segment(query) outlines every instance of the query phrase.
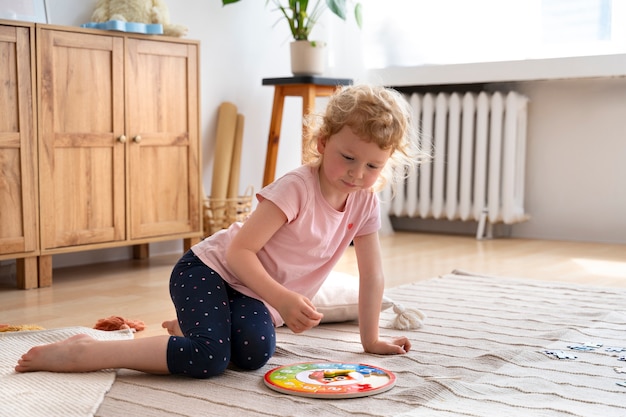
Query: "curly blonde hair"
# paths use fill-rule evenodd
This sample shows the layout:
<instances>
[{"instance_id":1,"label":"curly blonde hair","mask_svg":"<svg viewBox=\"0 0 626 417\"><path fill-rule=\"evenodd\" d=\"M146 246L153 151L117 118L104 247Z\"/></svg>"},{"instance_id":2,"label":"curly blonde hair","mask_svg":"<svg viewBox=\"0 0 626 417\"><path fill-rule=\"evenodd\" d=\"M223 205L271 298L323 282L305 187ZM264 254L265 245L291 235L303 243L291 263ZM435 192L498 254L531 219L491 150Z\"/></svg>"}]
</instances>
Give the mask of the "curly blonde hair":
<instances>
[{"instance_id":1,"label":"curly blonde hair","mask_svg":"<svg viewBox=\"0 0 626 417\"><path fill-rule=\"evenodd\" d=\"M342 86L329 99L324 114L312 114L307 117L307 126L303 152L303 159L306 164L317 166L321 164L322 156L317 149L317 141L318 137L329 138L347 125L360 139L377 144L382 150L391 150L391 156L374 187L374 191L380 191L388 181L395 187L406 177L406 172L422 158L427 156L417 145L417 129L411 118L411 108L404 96L395 90L379 86L361 85ZM321 119L321 123L316 123L316 119Z\"/></svg>"}]
</instances>

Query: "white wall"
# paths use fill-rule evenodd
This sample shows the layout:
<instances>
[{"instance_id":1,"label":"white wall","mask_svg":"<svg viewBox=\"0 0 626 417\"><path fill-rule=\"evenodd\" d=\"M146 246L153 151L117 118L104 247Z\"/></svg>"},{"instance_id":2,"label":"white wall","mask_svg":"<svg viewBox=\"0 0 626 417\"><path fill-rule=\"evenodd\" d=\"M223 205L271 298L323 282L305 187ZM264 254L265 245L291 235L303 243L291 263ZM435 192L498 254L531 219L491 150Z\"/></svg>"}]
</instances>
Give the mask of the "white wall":
<instances>
[{"instance_id":1,"label":"white wall","mask_svg":"<svg viewBox=\"0 0 626 417\"><path fill-rule=\"evenodd\" d=\"M531 238L626 243L626 77L592 79L521 82L516 89L530 97L527 153L526 206L532 220L513 227L513 236Z\"/></svg>"},{"instance_id":2,"label":"white wall","mask_svg":"<svg viewBox=\"0 0 626 417\"><path fill-rule=\"evenodd\" d=\"M520 82L520 90L530 96L530 106L526 201L531 220L513 227L513 236L532 238L626 243L626 81L622 78L579 81ZM220 0L168 0L172 23L184 24L190 29L187 38L201 40L201 120L205 193L209 194L218 105L224 101L232 101L246 118L241 178L241 190L251 184L257 191L261 185L273 93L273 88L260 85L263 78L289 76L289 34L277 15L268 11L263 0L243 0L238 4L222 7ZM361 64L359 35L353 21L345 25L329 14L316 31L318 39L331 40L332 51L328 76L352 78L359 82L367 76ZM287 98L277 172L278 176L299 164L301 99ZM88 21L96 0L47 0L50 23L76 26ZM79 255L86 262L128 256L127 247L103 252L55 256L55 267L77 262ZM179 241L152 245L153 254L181 249Z\"/></svg>"}]
</instances>

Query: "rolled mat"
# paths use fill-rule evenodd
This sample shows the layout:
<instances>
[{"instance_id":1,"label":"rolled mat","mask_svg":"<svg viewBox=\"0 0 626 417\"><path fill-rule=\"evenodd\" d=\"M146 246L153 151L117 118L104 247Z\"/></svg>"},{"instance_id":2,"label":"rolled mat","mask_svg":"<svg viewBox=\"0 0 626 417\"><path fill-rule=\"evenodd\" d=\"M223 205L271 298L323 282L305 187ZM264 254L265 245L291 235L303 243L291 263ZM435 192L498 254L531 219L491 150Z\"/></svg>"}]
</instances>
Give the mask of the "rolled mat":
<instances>
[{"instance_id":1,"label":"rolled mat","mask_svg":"<svg viewBox=\"0 0 626 417\"><path fill-rule=\"evenodd\" d=\"M215 150L214 157L214 165L212 181L211 194L211 198L226 198L230 175L237 119L237 109L235 105L229 102L225 102L220 105L219 110Z\"/></svg>"}]
</instances>

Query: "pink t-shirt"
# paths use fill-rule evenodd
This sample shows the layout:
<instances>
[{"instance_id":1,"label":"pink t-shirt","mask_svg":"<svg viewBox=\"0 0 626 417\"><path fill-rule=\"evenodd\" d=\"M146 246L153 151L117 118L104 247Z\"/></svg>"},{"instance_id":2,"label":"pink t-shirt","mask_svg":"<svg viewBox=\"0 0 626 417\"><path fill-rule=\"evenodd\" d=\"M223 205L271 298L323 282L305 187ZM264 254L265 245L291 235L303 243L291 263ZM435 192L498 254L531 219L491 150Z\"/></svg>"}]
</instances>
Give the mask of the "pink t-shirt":
<instances>
[{"instance_id":1,"label":"pink t-shirt","mask_svg":"<svg viewBox=\"0 0 626 417\"><path fill-rule=\"evenodd\" d=\"M256 196L259 201L266 199L271 201L283 211L287 218L287 223L280 228L257 254L266 271L278 282L288 289L301 294L309 298L313 297L355 236L365 235L378 231L381 225L378 196L373 192L364 190L349 194L344 212L337 211L328 204L321 193L317 167L303 166L288 173L260 191ZM235 289L243 294L264 301L271 313L276 327L285 323L276 310L243 284L231 270L225 259L226 248L233 237L241 228L242 223L235 223L228 228L213 235L192 247L193 252L207 265L219 273L224 280Z\"/></svg>"}]
</instances>

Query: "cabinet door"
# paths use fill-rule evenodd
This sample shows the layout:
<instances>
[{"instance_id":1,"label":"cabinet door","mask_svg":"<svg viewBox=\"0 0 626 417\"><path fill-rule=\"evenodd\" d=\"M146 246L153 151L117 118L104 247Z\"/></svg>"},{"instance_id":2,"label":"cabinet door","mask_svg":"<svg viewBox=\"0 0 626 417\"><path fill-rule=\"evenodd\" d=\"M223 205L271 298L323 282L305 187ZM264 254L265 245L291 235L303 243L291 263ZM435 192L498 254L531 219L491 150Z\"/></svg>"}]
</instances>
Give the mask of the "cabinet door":
<instances>
[{"instance_id":1,"label":"cabinet door","mask_svg":"<svg viewBox=\"0 0 626 417\"><path fill-rule=\"evenodd\" d=\"M132 239L162 236L200 231L200 200L198 116L198 80L197 45L192 44L134 39L128 39L126 57L127 66L126 93L127 131L129 135L130 232Z\"/></svg>"},{"instance_id":2,"label":"cabinet door","mask_svg":"<svg viewBox=\"0 0 626 417\"><path fill-rule=\"evenodd\" d=\"M116 241L125 239L125 159L123 77L123 39L118 37L42 29L38 32L40 121L40 179L42 249Z\"/></svg>"},{"instance_id":3,"label":"cabinet door","mask_svg":"<svg viewBox=\"0 0 626 417\"><path fill-rule=\"evenodd\" d=\"M36 213L37 196L36 179L36 145L33 104L33 78L31 62L31 29L27 27L0 26L0 254L25 253L35 251L37 247L37 227L38 221Z\"/></svg>"}]
</instances>

